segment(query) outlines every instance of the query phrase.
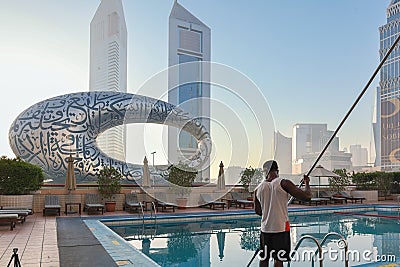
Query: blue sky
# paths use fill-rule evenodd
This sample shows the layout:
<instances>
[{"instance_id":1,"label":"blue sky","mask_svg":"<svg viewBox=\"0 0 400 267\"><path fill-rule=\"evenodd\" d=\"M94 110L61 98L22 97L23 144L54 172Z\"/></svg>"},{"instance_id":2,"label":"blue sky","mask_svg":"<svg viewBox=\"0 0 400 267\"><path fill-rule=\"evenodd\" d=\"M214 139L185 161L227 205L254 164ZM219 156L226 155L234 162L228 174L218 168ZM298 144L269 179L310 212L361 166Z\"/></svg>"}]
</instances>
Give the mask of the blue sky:
<instances>
[{"instance_id":1,"label":"blue sky","mask_svg":"<svg viewBox=\"0 0 400 267\"><path fill-rule=\"evenodd\" d=\"M257 84L269 102L275 121L276 129L289 136L294 123L328 123L328 128L334 131L378 64L379 35L378 27L386 23L386 10L389 0L346 0L324 1L317 0L289 1L258 1L206 0L200 1L180 0L181 4L211 28L212 60L232 67L246 75ZM0 116L0 155L14 156L8 144L8 129L14 119L25 109L37 102L57 95L88 90L89 71L89 25L100 0L74 0L64 1L0 0L0 87L3 94ZM123 0L128 33L128 92L135 93L148 78L167 67L168 17L173 1L149 0L143 1ZM368 92L339 133L341 148L357 143L369 148L371 139L372 93L378 83L377 78Z\"/></svg>"}]
</instances>

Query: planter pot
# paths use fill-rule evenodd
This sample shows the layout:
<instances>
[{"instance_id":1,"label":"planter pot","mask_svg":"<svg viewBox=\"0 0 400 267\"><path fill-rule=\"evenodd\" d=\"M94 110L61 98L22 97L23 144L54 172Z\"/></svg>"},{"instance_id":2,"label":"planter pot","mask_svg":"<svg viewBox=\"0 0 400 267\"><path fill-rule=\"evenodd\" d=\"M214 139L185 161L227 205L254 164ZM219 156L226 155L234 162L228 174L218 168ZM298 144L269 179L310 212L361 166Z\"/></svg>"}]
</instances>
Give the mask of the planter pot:
<instances>
[{"instance_id":1,"label":"planter pot","mask_svg":"<svg viewBox=\"0 0 400 267\"><path fill-rule=\"evenodd\" d=\"M105 208L107 212L114 212L115 210L116 202L105 202Z\"/></svg>"},{"instance_id":2,"label":"planter pot","mask_svg":"<svg viewBox=\"0 0 400 267\"><path fill-rule=\"evenodd\" d=\"M187 204L188 200L187 198L177 198L176 200L178 207L178 209L186 209Z\"/></svg>"}]
</instances>

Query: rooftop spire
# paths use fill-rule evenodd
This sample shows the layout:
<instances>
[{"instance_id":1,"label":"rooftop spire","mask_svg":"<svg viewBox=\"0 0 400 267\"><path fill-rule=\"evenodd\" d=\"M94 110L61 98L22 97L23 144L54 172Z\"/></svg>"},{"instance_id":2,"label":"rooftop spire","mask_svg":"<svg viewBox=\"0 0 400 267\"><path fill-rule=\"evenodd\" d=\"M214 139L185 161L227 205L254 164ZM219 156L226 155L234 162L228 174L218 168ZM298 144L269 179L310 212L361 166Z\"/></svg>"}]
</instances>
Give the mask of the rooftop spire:
<instances>
[{"instance_id":1,"label":"rooftop spire","mask_svg":"<svg viewBox=\"0 0 400 267\"><path fill-rule=\"evenodd\" d=\"M172 18L181 20L191 23L204 26L208 28L208 26L206 25L200 20L191 13L181 5L179 4L177 0L174 0L174 4L171 11L170 15L170 19Z\"/></svg>"}]
</instances>

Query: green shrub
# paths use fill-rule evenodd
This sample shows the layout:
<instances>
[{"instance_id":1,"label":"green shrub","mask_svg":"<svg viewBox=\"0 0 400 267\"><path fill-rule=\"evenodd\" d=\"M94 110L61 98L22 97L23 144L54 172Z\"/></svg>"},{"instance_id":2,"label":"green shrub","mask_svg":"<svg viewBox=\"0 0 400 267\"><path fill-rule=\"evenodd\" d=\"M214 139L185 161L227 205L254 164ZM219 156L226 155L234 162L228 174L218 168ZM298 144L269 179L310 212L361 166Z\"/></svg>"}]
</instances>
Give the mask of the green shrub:
<instances>
[{"instance_id":1,"label":"green shrub","mask_svg":"<svg viewBox=\"0 0 400 267\"><path fill-rule=\"evenodd\" d=\"M121 188L121 181L123 176L122 175L118 170L113 167L107 167L107 166L100 170L97 176L98 190L100 194L104 198L108 199L110 202L113 195L119 193Z\"/></svg>"},{"instance_id":2,"label":"green shrub","mask_svg":"<svg viewBox=\"0 0 400 267\"><path fill-rule=\"evenodd\" d=\"M386 196L393 192L393 188L395 188L397 179L400 179L400 173L392 172L394 173L378 172L374 172L370 173L358 173L353 175L352 180L356 185L356 190L378 190L379 196Z\"/></svg>"},{"instance_id":3,"label":"green shrub","mask_svg":"<svg viewBox=\"0 0 400 267\"><path fill-rule=\"evenodd\" d=\"M377 188L377 180L378 172L369 173L365 173L361 172L359 173L353 174L352 178L352 182L356 185L356 189L359 190L376 190Z\"/></svg>"},{"instance_id":4,"label":"green shrub","mask_svg":"<svg viewBox=\"0 0 400 267\"><path fill-rule=\"evenodd\" d=\"M394 194L400 194L400 172L394 172L393 174L392 172L393 178L391 190L391 193Z\"/></svg>"},{"instance_id":5,"label":"green shrub","mask_svg":"<svg viewBox=\"0 0 400 267\"><path fill-rule=\"evenodd\" d=\"M183 197L191 192L191 187L197 175L198 171L194 168L190 167L186 164L179 162L179 163L175 165L171 165L168 167L169 175L168 181L170 182L170 186L171 190L177 193L181 197Z\"/></svg>"},{"instance_id":6,"label":"green shrub","mask_svg":"<svg viewBox=\"0 0 400 267\"><path fill-rule=\"evenodd\" d=\"M259 183L264 179L263 171L260 169L252 168L251 166L248 168L244 169L241 173L240 179L239 182L243 186L246 191L254 191L254 190Z\"/></svg>"},{"instance_id":7,"label":"green shrub","mask_svg":"<svg viewBox=\"0 0 400 267\"><path fill-rule=\"evenodd\" d=\"M339 175L341 177L330 177L328 178L330 191L334 193L337 193L345 190L346 186L350 183L350 180L347 174L346 169L335 169L333 172Z\"/></svg>"},{"instance_id":8,"label":"green shrub","mask_svg":"<svg viewBox=\"0 0 400 267\"><path fill-rule=\"evenodd\" d=\"M44 176L42 169L38 166L23 161L19 158L14 159L10 159L4 156L0 157L0 194L19 195L28 194L33 191L39 190L43 184Z\"/></svg>"}]
</instances>

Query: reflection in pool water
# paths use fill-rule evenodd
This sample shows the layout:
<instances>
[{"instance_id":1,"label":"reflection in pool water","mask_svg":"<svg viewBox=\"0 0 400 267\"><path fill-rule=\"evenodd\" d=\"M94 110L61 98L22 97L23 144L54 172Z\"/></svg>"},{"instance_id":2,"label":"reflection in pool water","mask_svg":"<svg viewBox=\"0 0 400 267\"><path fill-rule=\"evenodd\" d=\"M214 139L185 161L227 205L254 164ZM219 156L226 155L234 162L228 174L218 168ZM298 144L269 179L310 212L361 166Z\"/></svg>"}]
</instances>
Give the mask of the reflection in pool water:
<instances>
[{"instance_id":1,"label":"reflection in pool water","mask_svg":"<svg viewBox=\"0 0 400 267\"><path fill-rule=\"evenodd\" d=\"M258 247L259 241L259 220L248 220L207 221L181 224L159 224L155 227L151 225L145 227L139 226L119 226L111 228L155 261L162 266L246 266ZM378 255L395 255L400 261L400 220L384 218L375 216L359 216L330 213L330 214L290 216L291 226L292 249L302 235L311 235L320 240L329 232L336 232L344 236L349 244L349 250L357 250L361 252L368 250L373 253L371 257ZM344 266L342 261L330 261L328 257L324 262L324 266ZM311 242L304 242L299 252L308 249L316 250L316 246ZM350 258L350 267L369 262L361 257L359 260ZM331 240L327 245L326 249L338 249L337 240ZM291 266L310 266L310 262L293 262ZM389 214L375 211L367 214L385 215ZM258 266L257 258L251 266Z\"/></svg>"}]
</instances>

